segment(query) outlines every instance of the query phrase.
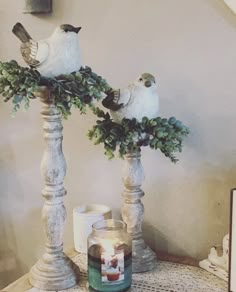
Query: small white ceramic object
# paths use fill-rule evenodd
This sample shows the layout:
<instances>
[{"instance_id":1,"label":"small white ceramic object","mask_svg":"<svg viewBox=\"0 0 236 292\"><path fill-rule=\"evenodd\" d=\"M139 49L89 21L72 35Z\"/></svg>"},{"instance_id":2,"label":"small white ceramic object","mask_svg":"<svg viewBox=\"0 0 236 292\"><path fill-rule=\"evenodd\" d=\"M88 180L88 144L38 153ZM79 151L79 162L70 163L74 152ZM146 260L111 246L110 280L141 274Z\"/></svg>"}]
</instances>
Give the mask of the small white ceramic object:
<instances>
[{"instance_id":1,"label":"small white ceramic object","mask_svg":"<svg viewBox=\"0 0 236 292\"><path fill-rule=\"evenodd\" d=\"M82 253L87 253L87 240L88 236L92 231L92 225L96 222L100 220L108 219L112 219L112 213L111 209L107 206L98 204L90 204L88 205L84 205L78 206L73 209L73 226L74 244L75 250Z\"/></svg>"}]
</instances>

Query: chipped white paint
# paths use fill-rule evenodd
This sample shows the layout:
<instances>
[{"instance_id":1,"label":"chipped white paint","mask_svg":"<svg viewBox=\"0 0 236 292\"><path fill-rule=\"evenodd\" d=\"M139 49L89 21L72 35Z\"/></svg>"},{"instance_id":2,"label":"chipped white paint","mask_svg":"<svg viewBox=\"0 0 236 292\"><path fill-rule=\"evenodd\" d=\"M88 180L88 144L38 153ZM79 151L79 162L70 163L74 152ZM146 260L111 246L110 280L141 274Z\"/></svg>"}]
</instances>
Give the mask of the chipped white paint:
<instances>
[{"instance_id":1,"label":"chipped white paint","mask_svg":"<svg viewBox=\"0 0 236 292\"><path fill-rule=\"evenodd\" d=\"M62 149L62 130L61 115L53 104L49 99L49 93L45 87L43 87L40 92L37 92L37 96L39 96L43 105L41 114L44 120L43 130L44 129L45 148L41 164L41 173L46 185L41 193L45 199L45 203L42 211L42 215L46 240L46 250L43 256L31 269L29 278L32 285L38 289L51 290L60 290L69 288L76 285L78 270L75 272L73 264L69 258L63 253L63 237L64 225L66 217L66 210L63 202L63 198L66 194L66 191L63 185L63 181L66 173L66 164Z\"/></svg>"},{"instance_id":2,"label":"chipped white paint","mask_svg":"<svg viewBox=\"0 0 236 292\"><path fill-rule=\"evenodd\" d=\"M155 267L156 260L156 256L154 252L146 245L142 237L142 224L144 213L144 207L140 199L145 195L141 188L141 185L144 180L144 173L140 158L141 158L140 152L129 152L125 157L123 171L123 177L124 189L123 193L124 201L121 210L123 220L126 222L128 231L132 237L133 241L132 248L132 268L133 272L142 272L150 270Z\"/></svg>"},{"instance_id":3,"label":"chipped white paint","mask_svg":"<svg viewBox=\"0 0 236 292\"><path fill-rule=\"evenodd\" d=\"M216 247L212 247L208 256L208 259L203 260L199 262L199 266L204 269L212 273L222 279L228 281L229 258L229 234L227 234L223 239L223 252L222 256L219 256Z\"/></svg>"}]
</instances>

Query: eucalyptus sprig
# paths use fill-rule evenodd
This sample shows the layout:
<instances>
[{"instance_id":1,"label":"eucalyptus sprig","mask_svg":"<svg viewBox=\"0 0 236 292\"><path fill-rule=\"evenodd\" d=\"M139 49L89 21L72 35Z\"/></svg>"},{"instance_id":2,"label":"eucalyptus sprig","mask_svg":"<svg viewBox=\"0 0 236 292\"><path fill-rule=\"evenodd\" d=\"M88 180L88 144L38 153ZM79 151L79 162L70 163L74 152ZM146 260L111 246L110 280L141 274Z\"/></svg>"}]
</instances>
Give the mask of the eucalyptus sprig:
<instances>
[{"instance_id":1,"label":"eucalyptus sprig","mask_svg":"<svg viewBox=\"0 0 236 292\"><path fill-rule=\"evenodd\" d=\"M11 100L13 104L13 112L16 112L20 107L21 103L25 104L24 105L25 109L28 109L30 100L35 98L34 93L38 87L41 78L38 71L32 69L19 66L16 61L12 60L13 61L2 63L4 62L0 62L0 93L3 97L5 102Z\"/></svg>"},{"instance_id":2,"label":"eucalyptus sprig","mask_svg":"<svg viewBox=\"0 0 236 292\"><path fill-rule=\"evenodd\" d=\"M84 69L83 67L78 71L67 75L63 75L53 78L48 78L42 77L38 71L34 69L20 66L15 60L8 62L0 62L0 93L6 102L10 100L13 102L13 112L16 112L22 104L28 109L31 99L36 98L35 94L40 86L47 86L50 91L50 97L65 119L71 114L72 107L78 108L81 113L85 113L87 106L91 108L93 112L99 119L94 127L89 132L89 138L94 140L95 144L104 143L105 153L110 158L114 157L114 153L118 147L121 158L129 151L140 150L140 147L147 146L154 149L158 149L166 156L170 158L172 162L177 162L174 152L181 152L183 144L183 138L189 134L188 128L182 124L182 122L173 117L168 119L159 117L152 119L144 117L140 123L136 120L123 119L122 124L117 124L111 119L110 115L94 105L94 100L98 101L102 99L103 95L108 93L112 89L104 79L96 74L87 65Z\"/></svg>"},{"instance_id":3,"label":"eucalyptus sprig","mask_svg":"<svg viewBox=\"0 0 236 292\"><path fill-rule=\"evenodd\" d=\"M81 69L77 72L72 73L68 75L61 75L55 78L46 80L49 87L54 98L54 102L57 107L61 112L65 119L71 114L71 108L74 107L79 109L82 114L86 113L87 106L92 107L95 100L99 101L103 98L103 94L105 94L111 90L111 88L106 81L106 80L94 73L90 67L86 66L85 68L81 67Z\"/></svg>"},{"instance_id":4,"label":"eucalyptus sprig","mask_svg":"<svg viewBox=\"0 0 236 292\"><path fill-rule=\"evenodd\" d=\"M177 152L182 152L183 140L189 133L189 129L180 121L173 117L169 118L169 119L158 117L154 119L149 119L145 116L140 123L135 119L123 119L120 125L116 123L110 117L109 113L104 113L100 108L94 108L93 110L96 115L100 118L89 132L88 135L91 140L94 140L94 144L104 144L105 153L109 158L113 158L116 150L118 149L119 155L122 157L130 151L139 151L142 146L148 146L153 149L157 150L158 149L175 164L178 160L173 153Z\"/></svg>"},{"instance_id":5,"label":"eucalyptus sprig","mask_svg":"<svg viewBox=\"0 0 236 292\"><path fill-rule=\"evenodd\" d=\"M46 78L41 76L37 70L26 67L22 67L15 61L13 60L9 62L0 62L0 95L1 93L5 101L12 101L14 106L12 112L16 112L20 107L23 102L25 109L29 108L30 100L35 98L34 94L40 86L48 86L50 90L50 96L56 106L62 114L65 119L71 114L71 108L74 107L79 109L81 113L85 113L87 105L93 106L93 101L102 99L104 93L108 92L111 89L107 82L100 76L93 72L89 66L83 67L78 71L67 75L63 75L53 78Z\"/></svg>"}]
</instances>

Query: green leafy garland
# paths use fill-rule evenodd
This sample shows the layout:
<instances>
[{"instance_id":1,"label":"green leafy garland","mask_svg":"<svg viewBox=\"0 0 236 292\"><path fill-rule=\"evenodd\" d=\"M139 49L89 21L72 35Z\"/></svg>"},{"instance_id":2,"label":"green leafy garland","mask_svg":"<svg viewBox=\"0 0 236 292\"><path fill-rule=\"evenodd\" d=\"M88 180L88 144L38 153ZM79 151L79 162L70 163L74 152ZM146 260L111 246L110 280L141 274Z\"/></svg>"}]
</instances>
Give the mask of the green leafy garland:
<instances>
[{"instance_id":1,"label":"green leafy garland","mask_svg":"<svg viewBox=\"0 0 236 292\"><path fill-rule=\"evenodd\" d=\"M174 155L175 152L182 152L183 140L189 133L189 129L180 121L173 117L169 118L169 119L158 117L154 119L148 119L147 117L143 117L142 122L139 122L135 119L123 119L121 124L115 123L110 117L109 113L105 113L98 108L94 109L94 113L100 118L89 132L88 135L91 140L94 139L96 145L102 143L104 144L105 153L109 158L113 158L116 150L118 147L119 155L122 157L130 151L140 151L141 146L148 146L153 149L157 150L158 149L175 164L178 160Z\"/></svg>"},{"instance_id":2,"label":"green leafy garland","mask_svg":"<svg viewBox=\"0 0 236 292\"><path fill-rule=\"evenodd\" d=\"M16 61L13 60L9 62L0 62L0 93L4 97L4 101L12 101L14 105L13 110L14 114L19 109L22 102L26 110L29 108L30 100L35 98L34 94L37 90L39 86L47 86L50 88L51 96L54 100L54 102L64 118L67 118L71 113L72 106L79 109L81 114L86 112L86 106L93 107L93 99L98 100L102 99L104 93L108 92L111 88L103 78L95 73L87 66L85 68L81 67L79 71L67 75L63 75L53 78L43 78L37 70L20 66Z\"/></svg>"},{"instance_id":3,"label":"green leafy garland","mask_svg":"<svg viewBox=\"0 0 236 292\"><path fill-rule=\"evenodd\" d=\"M189 134L189 129L174 117L168 119L159 117L152 119L144 117L140 123L134 119L123 119L122 124L117 124L111 119L110 115L94 105L94 100L101 100L103 96L112 90L112 89L102 77L93 72L89 67L82 68L78 71L67 75L63 75L53 78L43 78L37 70L29 68L21 67L15 60L8 62L0 62L0 93L3 97L5 102L11 100L13 103L13 112L15 113L23 104L26 110L29 108L30 100L35 98L34 94L40 86L48 86L50 89L50 97L65 119L71 114L72 107L78 108L81 113L85 113L88 106L99 119L88 134L89 138L94 140L96 144L104 143L105 153L109 158L113 158L117 148L121 157L130 151L140 151L141 146L148 146L153 149L159 150L174 163L178 161L174 155L175 152L181 152L184 138Z\"/></svg>"}]
</instances>

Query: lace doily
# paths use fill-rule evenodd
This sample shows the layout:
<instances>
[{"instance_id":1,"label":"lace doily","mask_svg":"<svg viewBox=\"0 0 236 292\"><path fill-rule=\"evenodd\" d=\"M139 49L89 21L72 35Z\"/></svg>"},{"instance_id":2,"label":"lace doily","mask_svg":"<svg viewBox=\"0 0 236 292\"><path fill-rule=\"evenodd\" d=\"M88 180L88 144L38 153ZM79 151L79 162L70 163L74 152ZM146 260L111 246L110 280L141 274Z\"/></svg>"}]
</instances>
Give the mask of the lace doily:
<instances>
[{"instance_id":1,"label":"lace doily","mask_svg":"<svg viewBox=\"0 0 236 292\"><path fill-rule=\"evenodd\" d=\"M133 274L132 278L132 292L227 292L227 283L208 272L200 268L191 266L161 261L156 263L156 268L152 271L144 273ZM78 286L62 291L64 292L85 292L89 291L87 287L87 256L83 254L77 254L72 257L72 259L80 268L80 281ZM31 288L26 292L47 292L35 288Z\"/></svg>"}]
</instances>

